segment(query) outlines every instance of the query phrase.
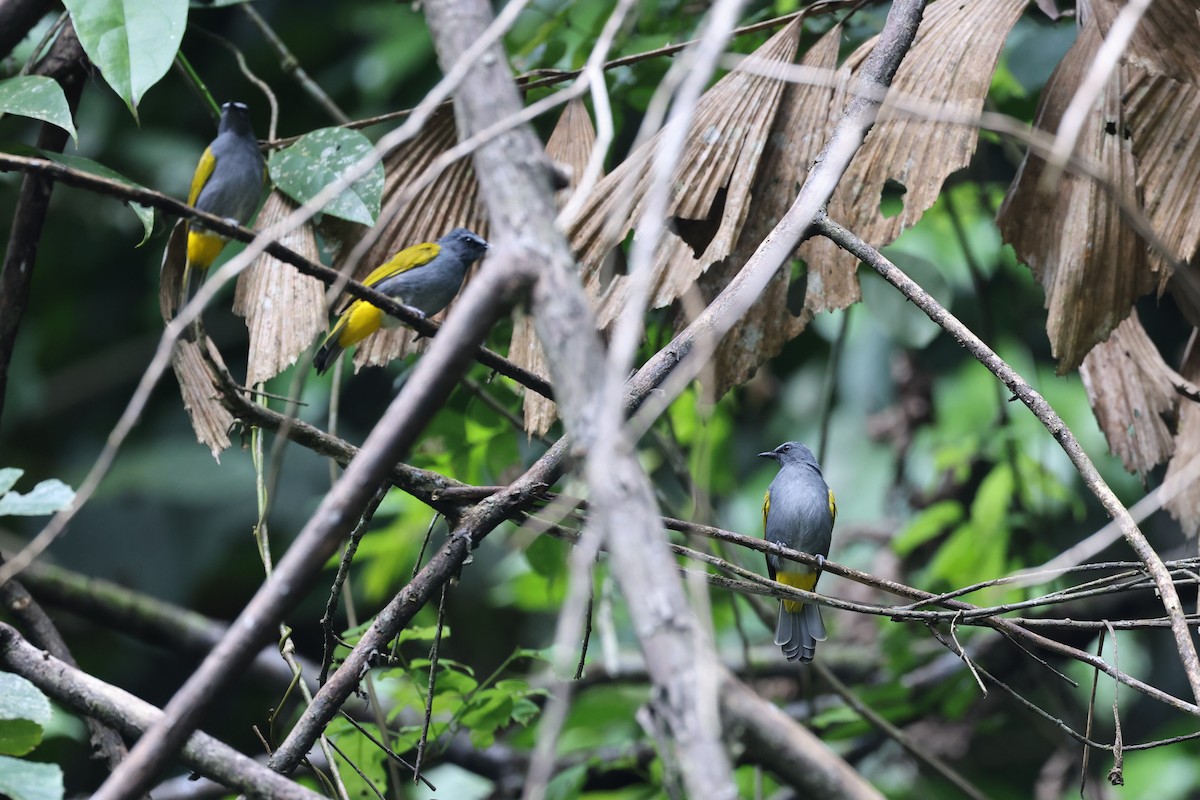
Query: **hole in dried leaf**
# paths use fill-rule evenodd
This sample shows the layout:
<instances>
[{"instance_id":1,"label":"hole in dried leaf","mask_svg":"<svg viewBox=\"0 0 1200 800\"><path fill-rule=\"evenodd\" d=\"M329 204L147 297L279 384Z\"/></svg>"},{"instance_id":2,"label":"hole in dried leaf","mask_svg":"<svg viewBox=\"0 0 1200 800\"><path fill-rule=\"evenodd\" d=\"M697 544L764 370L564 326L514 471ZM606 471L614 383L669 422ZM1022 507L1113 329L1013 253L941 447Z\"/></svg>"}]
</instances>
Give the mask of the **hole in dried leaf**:
<instances>
[{"instance_id":1,"label":"hole in dried leaf","mask_svg":"<svg viewBox=\"0 0 1200 800\"><path fill-rule=\"evenodd\" d=\"M889 178L885 183L880 198L879 211L884 218L891 218L900 214L904 208L903 196L907 193L907 188L901 183Z\"/></svg>"},{"instance_id":2,"label":"hole in dried leaf","mask_svg":"<svg viewBox=\"0 0 1200 800\"><path fill-rule=\"evenodd\" d=\"M793 259L790 263L791 276L788 284L786 305L792 316L800 317L803 310L807 289L808 264L804 259Z\"/></svg>"},{"instance_id":3,"label":"hole in dried leaf","mask_svg":"<svg viewBox=\"0 0 1200 800\"><path fill-rule=\"evenodd\" d=\"M692 249L694 258L699 258L706 250L719 229L723 215L728 191L726 186L717 191L707 217L702 220L689 219L680 217L672 217L669 222L671 229Z\"/></svg>"}]
</instances>

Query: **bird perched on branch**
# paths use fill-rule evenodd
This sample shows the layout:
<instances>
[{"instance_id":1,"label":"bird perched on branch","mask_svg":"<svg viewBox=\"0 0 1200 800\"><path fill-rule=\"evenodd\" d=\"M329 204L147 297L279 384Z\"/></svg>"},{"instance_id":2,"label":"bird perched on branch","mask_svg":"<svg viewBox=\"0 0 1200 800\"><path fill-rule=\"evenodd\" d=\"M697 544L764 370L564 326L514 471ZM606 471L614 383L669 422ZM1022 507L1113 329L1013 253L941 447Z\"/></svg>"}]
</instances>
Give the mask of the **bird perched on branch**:
<instances>
[{"instance_id":1,"label":"bird perched on branch","mask_svg":"<svg viewBox=\"0 0 1200 800\"><path fill-rule=\"evenodd\" d=\"M254 135L247 106L239 102L227 102L222 107L217 137L206 148L194 173L187 202L196 208L243 225L249 221L258 207L265 178L265 162ZM187 249L180 305L186 304L206 278L208 270L226 244L226 238L204 228L201 223L188 222Z\"/></svg>"},{"instance_id":2,"label":"bird perched on branch","mask_svg":"<svg viewBox=\"0 0 1200 800\"><path fill-rule=\"evenodd\" d=\"M826 483L816 459L809 448L799 442L786 442L771 451L757 454L776 461L781 468L766 492L763 509L765 539L817 557L820 562L828 555L837 509L833 492ZM809 662L813 659L817 642L827 639L819 606L794 600L781 600L775 640L789 661ZM769 574L772 579L789 586L809 591L814 589L820 574L820 569L768 554L766 558Z\"/></svg>"},{"instance_id":3,"label":"bird perched on branch","mask_svg":"<svg viewBox=\"0 0 1200 800\"><path fill-rule=\"evenodd\" d=\"M447 306L458 292L470 265L483 256L489 246L485 239L465 228L456 228L436 241L419 244L403 249L368 275L363 283L426 316L436 314ZM382 327L395 327L399 323L371 303L355 299L339 318L314 356L313 362L319 374L325 372L344 350L373 334Z\"/></svg>"}]
</instances>

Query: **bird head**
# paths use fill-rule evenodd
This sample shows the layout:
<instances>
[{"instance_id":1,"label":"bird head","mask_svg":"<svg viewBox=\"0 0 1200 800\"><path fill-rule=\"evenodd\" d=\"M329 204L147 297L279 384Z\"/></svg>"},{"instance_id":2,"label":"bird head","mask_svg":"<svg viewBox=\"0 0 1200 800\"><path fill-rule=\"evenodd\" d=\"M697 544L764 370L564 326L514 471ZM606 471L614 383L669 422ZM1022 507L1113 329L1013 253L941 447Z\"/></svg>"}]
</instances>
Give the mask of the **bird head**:
<instances>
[{"instance_id":1,"label":"bird head","mask_svg":"<svg viewBox=\"0 0 1200 800\"><path fill-rule=\"evenodd\" d=\"M807 464L819 472L820 468L812 451L804 444L792 441L783 443L773 450L757 454L760 457L769 458L777 462L781 467L791 465L800 465Z\"/></svg>"},{"instance_id":2,"label":"bird head","mask_svg":"<svg viewBox=\"0 0 1200 800\"><path fill-rule=\"evenodd\" d=\"M471 261L480 258L490 247L489 243L480 236L469 229L460 227L454 229L439 240L439 245L456 247L466 254Z\"/></svg>"},{"instance_id":3,"label":"bird head","mask_svg":"<svg viewBox=\"0 0 1200 800\"><path fill-rule=\"evenodd\" d=\"M235 101L225 102L221 107L222 111L219 126L219 132L231 131L242 135L253 136L253 130L247 104Z\"/></svg>"}]
</instances>

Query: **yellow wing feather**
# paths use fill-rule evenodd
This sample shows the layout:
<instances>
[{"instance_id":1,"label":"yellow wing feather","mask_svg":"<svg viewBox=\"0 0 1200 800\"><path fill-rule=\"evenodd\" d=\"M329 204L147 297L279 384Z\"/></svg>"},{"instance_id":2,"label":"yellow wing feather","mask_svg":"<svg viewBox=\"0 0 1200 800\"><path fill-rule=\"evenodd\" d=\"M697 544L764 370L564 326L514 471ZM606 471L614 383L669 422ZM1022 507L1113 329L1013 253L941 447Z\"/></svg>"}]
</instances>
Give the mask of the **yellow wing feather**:
<instances>
[{"instance_id":1,"label":"yellow wing feather","mask_svg":"<svg viewBox=\"0 0 1200 800\"><path fill-rule=\"evenodd\" d=\"M763 528L765 533L767 525L767 520L770 507L770 491L765 492L763 508Z\"/></svg>"},{"instance_id":2,"label":"yellow wing feather","mask_svg":"<svg viewBox=\"0 0 1200 800\"><path fill-rule=\"evenodd\" d=\"M203 153L194 173L188 197L188 204L194 206L198 197L215 169L216 159L207 146Z\"/></svg>"},{"instance_id":3,"label":"yellow wing feather","mask_svg":"<svg viewBox=\"0 0 1200 800\"><path fill-rule=\"evenodd\" d=\"M432 242L426 242L406 248L397 253L369 274L363 282L367 287L372 287L386 279L426 264L433 260L440 251L440 245Z\"/></svg>"},{"instance_id":4,"label":"yellow wing feather","mask_svg":"<svg viewBox=\"0 0 1200 800\"><path fill-rule=\"evenodd\" d=\"M828 497L829 509L832 517L832 521L836 523L837 511L837 507L834 495L831 489L828 492Z\"/></svg>"}]
</instances>

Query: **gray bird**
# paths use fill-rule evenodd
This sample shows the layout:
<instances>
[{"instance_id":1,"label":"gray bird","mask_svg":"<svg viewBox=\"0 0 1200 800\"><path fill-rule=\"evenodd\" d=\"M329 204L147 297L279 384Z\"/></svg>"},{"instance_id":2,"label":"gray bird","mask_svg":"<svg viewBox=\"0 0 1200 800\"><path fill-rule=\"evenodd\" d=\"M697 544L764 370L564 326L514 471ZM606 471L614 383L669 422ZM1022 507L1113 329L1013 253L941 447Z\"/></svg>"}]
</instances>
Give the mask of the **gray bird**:
<instances>
[{"instance_id":1,"label":"gray bird","mask_svg":"<svg viewBox=\"0 0 1200 800\"><path fill-rule=\"evenodd\" d=\"M206 148L195 171L188 197L189 205L243 225L250 220L259 204L265 177L265 162L254 135L246 104L228 101L222 107L217 137ZM226 244L226 239L194 222L188 224L187 257L183 282L182 304L190 300L204 280L210 267Z\"/></svg>"},{"instance_id":2,"label":"gray bird","mask_svg":"<svg viewBox=\"0 0 1200 800\"><path fill-rule=\"evenodd\" d=\"M780 471L770 485L765 497L763 511L765 539L823 559L828 556L837 509L833 493L826 483L816 459L809 448L799 442L788 442L758 456L775 460L780 465ZM827 639L819 606L783 599L780 608L775 639L789 661L809 662L813 659L817 642ZM783 584L812 592L820 575L819 569L767 554L766 559L770 577Z\"/></svg>"},{"instance_id":3,"label":"gray bird","mask_svg":"<svg viewBox=\"0 0 1200 800\"><path fill-rule=\"evenodd\" d=\"M482 257L489 247L485 240L468 229L459 227L434 242L422 243L403 249L367 276L364 284L427 316L435 314L445 308L458 292L470 265ZM314 356L314 365L319 373L324 373L345 349L361 341L383 327L394 327L398 322L370 303L356 299L340 317Z\"/></svg>"}]
</instances>

